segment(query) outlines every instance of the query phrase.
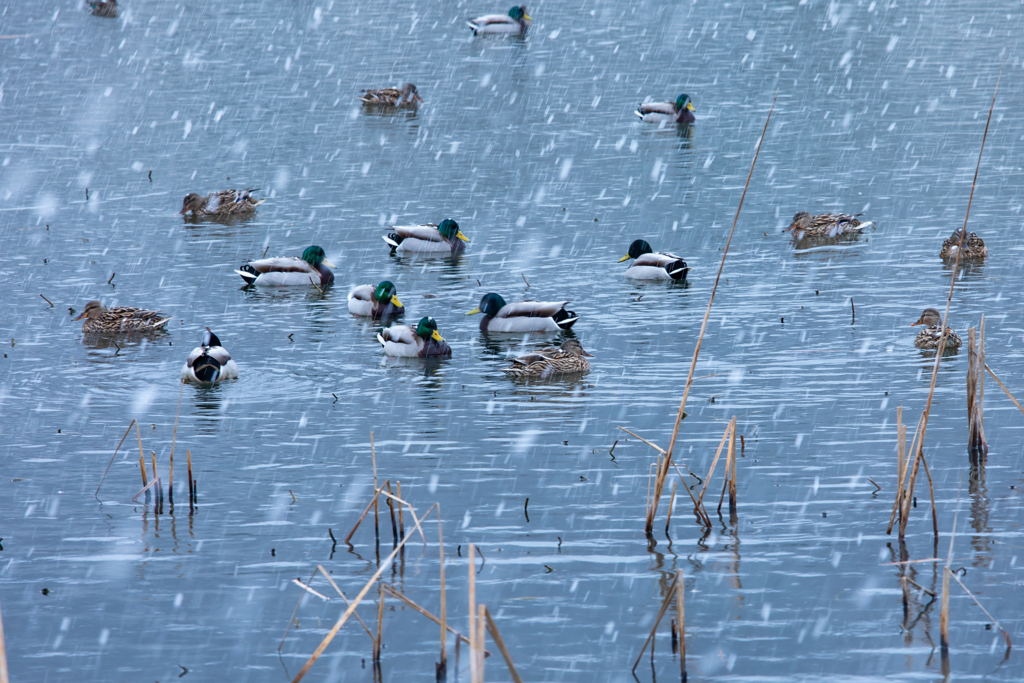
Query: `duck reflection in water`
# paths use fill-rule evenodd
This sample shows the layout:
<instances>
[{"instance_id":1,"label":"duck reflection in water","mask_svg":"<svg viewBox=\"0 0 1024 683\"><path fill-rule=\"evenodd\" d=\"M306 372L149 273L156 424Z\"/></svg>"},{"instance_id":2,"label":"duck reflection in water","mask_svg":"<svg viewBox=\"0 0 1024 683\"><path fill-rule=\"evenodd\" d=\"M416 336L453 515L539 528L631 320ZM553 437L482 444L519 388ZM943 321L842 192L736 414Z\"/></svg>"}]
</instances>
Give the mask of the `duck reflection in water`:
<instances>
[{"instance_id":1,"label":"duck reflection in water","mask_svg":"<svg viewBox=\"0 0 1024 683\"><path fill-rule=\"evenodd\" d=\"M191 400L195 408L195 429L199 434L208 435L215 435L220 431L226 418L226 413L231 403L230 399L225 398L224 393L229 388L222 384L193 384L188 385L192 388Z\"/></svg>"}]
</instances>

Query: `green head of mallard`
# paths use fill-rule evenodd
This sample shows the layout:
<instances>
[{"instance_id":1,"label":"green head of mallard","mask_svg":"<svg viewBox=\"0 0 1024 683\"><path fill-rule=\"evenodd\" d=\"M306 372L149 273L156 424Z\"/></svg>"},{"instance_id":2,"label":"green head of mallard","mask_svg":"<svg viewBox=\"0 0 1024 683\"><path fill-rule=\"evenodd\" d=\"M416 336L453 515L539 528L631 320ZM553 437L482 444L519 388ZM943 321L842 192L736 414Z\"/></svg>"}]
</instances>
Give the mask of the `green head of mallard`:
<instances>
[{"instance_id":1,"label":"green head of mallard","mask_svg":"<svg viewBox=\"0 0 1024 683\"><path fill-rule=\"evenodd\" d=\"M626 255L619 259L619 262L637 258L644 254L651 253L653 252L652 248L646 241L638 239L632 242Z\"/></svg>"},{"instance_id":2,"label":"green head of mallard","mask_svg":"<svg viewBox=\"0 0 1024 683\"><path fill-rule=\"evenodd\" d=\"M528 20L532 20L532 17L526 14L526 9L525 5L521 6L514 6L509 10L508 15L511 18L517 21Z\"/></svg>"},{"instance_id":3,"label":"green head of mallard","mask_svg":"<svg viewBox=\"0 0 1024 683\"><path fill-rule=\"evenodd\" d=\"M691 112L695 111L693 105L689 96L685 94L680 94L677 98L675 103L675 107L677 111L682 111L684 108Z\"/></svg>"},{"instance_id":4,"label":"green head of mallard","mask_svg":"<svg viewBox=\"0 0 1024 683\"><path fill-rule=\"evenodd\" d=\"M438 342L443 342L444 340L438 331L437 325L433 318L429 317L423 317L416 326L416 334L423 339L432 339Z\"/></svg>"},{"instance_id":5,"label":"green head of mallard","mask_svg":"<svg viewBox=\"0 0 1024 683\"><path fill-rule=\"evenodd\" d=\"M302 259L308 263L314 268L318 268L321 263L333 268L334 264L327 260L324 250L321 247L313 245L305 249L302 255Z\"/></svg>"},{"instance_id":6,"label":"green head of mallard","mask_svg":"<svg viewBox=\"0 0 1024 683\"><path fill-rule=\"evenodd\" d=\"M445 219L438 225L438 230L443 238L450 242L452 239L457 238L469 243L469 240L461 231L457 222L452 219Z\"/></svg>"},{"instance_id":7,"label":"green head of mallard","mask_svg":"<svg viewBox=\"0 0 1024 683\"><path fill-rule=\"evenodd\" d=\"M394 284L389 281L383 281L375 288L374 295L375 300L384 305L390 303L396 307L403 307L397 296L397 290Z\"/></svg>"},{"instance_id":8,"label":"green head of mallard","mask_svg":"<svg viewBox=\"0 0 1024 683\"><path fill-rule=\"evenodd\" d=\"M496 317L498 313L506 304L503 298L496 293L488 293L483 296L478 307L466 313L466 315L476 314L481 312L490 317Z\"/></svg>"}]
</instances>

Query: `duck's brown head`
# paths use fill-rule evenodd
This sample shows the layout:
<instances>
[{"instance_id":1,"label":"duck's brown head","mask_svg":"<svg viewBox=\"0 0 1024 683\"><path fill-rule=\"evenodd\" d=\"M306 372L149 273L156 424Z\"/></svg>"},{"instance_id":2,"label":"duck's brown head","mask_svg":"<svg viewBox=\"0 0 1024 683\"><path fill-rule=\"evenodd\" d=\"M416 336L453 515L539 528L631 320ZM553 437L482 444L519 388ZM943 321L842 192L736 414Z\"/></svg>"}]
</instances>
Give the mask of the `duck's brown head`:
<instances>
[{"instance_id":1,"label":"duck's brown head","mask_svg":"<svg viewBox=\"0 0 1024 683\"><path fill-rule=\"evenodd\" d=\"M81 320L84 318L96 319L100 317L106 310L102 303L98 300L88 301L83 312L78 317L74 318L74 321Z\"/></svg>"},{"instance_id":2,"label":"duck's brown head","mask_svg":"<svg viewBox=\"0 0 1024 683\"><path fill-rule=\"evenodd\" d=\"M924 325L927 327L935 327L940 325L942 321L942 317L939 311L933 308L926 308L923 312L917 322L911 324L911 326Z\"/></svg>"}]
</instances>

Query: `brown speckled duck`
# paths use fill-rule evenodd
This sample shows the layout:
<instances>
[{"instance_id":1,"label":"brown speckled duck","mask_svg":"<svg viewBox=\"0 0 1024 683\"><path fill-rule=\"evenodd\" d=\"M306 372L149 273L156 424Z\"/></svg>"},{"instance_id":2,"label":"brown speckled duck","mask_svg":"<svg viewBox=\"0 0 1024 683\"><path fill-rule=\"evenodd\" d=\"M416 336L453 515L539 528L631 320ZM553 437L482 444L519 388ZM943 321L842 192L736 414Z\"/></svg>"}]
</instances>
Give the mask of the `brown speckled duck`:
<instances>
[{"instance_id":1,"label":"brown speckled duck","mask_svg":"<svg viewBox=\"0 0 1024 683\"><path fill-rule=\"evenodd\" d=\"M502 371L509 376L519 378L546 378L572 374L580 374L589 372L591 366L585 357L594 357L585 352L580 342L574 339L569 339L558 348L546 348L511 360L512 365Z\"/></svg>"},{"instance_id":2,"label":"brown speckled duck","mask_svg":"<svg viewBox=\"0 0 1024 683\"><path fill-rule=\"evenodd\" d=\"M925 349L937 349L941 338L940 330L942 322L942 315L936 308L926 308L917 321L910 326L925 325L925 329L919 332L914 343L916 348ZM945 349L958 349L963 343L955 331L947 327Z\"/></svg>"},{"instance_id":3,"label":"brown speckled duck","mask_svg":"<svg viewBox=\"0 0 1024 683\"><path fill-rule=\"evenodd\" d=\"M81 330L86 333L108 333L112 334L121 333L160 331L172 317L164 317L158 312L131 307L114 307L107 310L100 301L93 300L87 303L84 311L74 321L85 319Z\"/></svg>"},{"instance_id":4,"label":"brown speckled duck","mask_svg":"<svg viewBox=\"0 0 1024 683\"><path fill-rule=\"evenodd\" d=\"M812 216L807 212L800 211L795 215L791 224L785 231L791 231L796 241L800 241L806 237L819 238L831 238L854 234L873 224L870 222L862 223L856 216L848 214L827 213Z\"/></svg>"},{"instance_id":5,"label":"brown speckled duck","mask_svg":"<svg viewBox=\"0 0 1024 683\"><path fill-rule=\"evenodd\" d=\"M979 260L987 257L988 251L984 241L974 232L967 233L966 239L963 239L963 227L956 229L950 237L943 242L940 252L940 258L952 260L956 259L958 250L963 249L959 257L961 261L968 260Z\"/></svg>"},{"instance_id":6,"label":"brown speckled duck","mask_svg":"<svg viewBox=\"0 0 1024 683\"><path fill-rule=\"evenodd\" d=\"M241 217L254 215L257 207L266 201L265 199L255 199L251 193L259 190L248 188L239 192L233 189L212 193L202 196L196 193L190 193L184 197L182 208L178 215L197 217Z\"/></svg>"},{"instance_id":7,"label":"brown speckled duck","mask_svg":"<svg viewBox=\"0 0 1024 683\"><path fill-rule=\"evenodd\" d=\"M425 101L419 96L416 86L411 83L406 83L401 88L363 89L360 99L364 104L374 106L398 107L409 106L414 107Z\"/></svg>"}]
</instances>

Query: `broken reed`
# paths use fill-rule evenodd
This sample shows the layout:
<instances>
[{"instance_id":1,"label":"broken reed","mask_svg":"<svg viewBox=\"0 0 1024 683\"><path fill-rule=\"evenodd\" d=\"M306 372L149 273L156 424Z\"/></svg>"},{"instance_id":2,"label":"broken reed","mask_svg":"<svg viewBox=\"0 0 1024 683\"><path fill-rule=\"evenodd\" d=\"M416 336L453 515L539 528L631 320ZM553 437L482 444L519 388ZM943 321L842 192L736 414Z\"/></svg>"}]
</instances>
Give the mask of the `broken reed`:
<instances>
[{"instance_id":1,"label":"broken reed","mask_svg":"<svg viewBox=\"0 0 1024 683\"><path fill-rule=\"evenodd\" d=\"M984 433L983 421L984 403L985 349L985 317L983 313L978 330L971 326L968 332L967 402L969 431L968 442L969 463L976 465L984 461L987 456L988 448ZM977 350L976 347L976 332L977 334Z\"/></svg>"},{"instance_id":2,"label":"broken reed","mask_svg":"<svg viewBox=\"0 0 1024 683\"><path fill-rule=\"evenodd\" d=\"M916 450L912 448L913 464L904 503L899 529L899 540L904 539L919 461L924 462L923 444L933 399L939 368L946 345L947 337L948 318L959 267L960 258L963 251L962 245L966 239L969 216L991 120L1002 74L1002 67L994 91L980 149L961 233L961 248L957 249L945 310L940 325L940 337L934 363L926 405L922 414L918 432L915 436ZM938 540L938 530L937 521L933 518L934 535L936 544ZM925 461L924 465L931 486L930 474Z\"/></svg>"},{"instance_id":3,"label":"broken reed","mask_svg":"<svg viewBox=\"0 0 1024 683\"><path fill-rule=\"evenodd\" d=\"M440 618L439 622L440 628L440 660L436 667L436 680L440 682L446 680L447 665L446 644L447 619L446 614L446 587L442 519L439 502L437 515L438 527L439 553L440 583ZM403 541L405 537L403 532Z\"/></svg>"},{"instance_id":4,"label":"broken reed","mask_svg":"<svg viewBox=\"0 0 1024 683\"><path fill-rule=\"evenodd\" d=\"M742 207L759 154L775 105L776 92L754 155L745 185L723 253L721 261L709 299L695 347L683 394L677 414L667 452L659 458L653 498L647 508L645 532L650 535L653 530L654 519L668 473L686 403L693 381L696 365L704 335L706 331L711 310L714 299Z\"/></svg>"},{"instance_id":5,"label":"broken reed","mask_svg":"<svg viewBox=\"0 0 1024 683\"><path fill-rule=\"evenodd\" d=\"M656 617L650 633L644 643L632 668L634 673L649 643L651 647L651 660L653 665L654 649L654 640L657 629L663 617L675 599L677 607L680 639L680 651L682 679L684 683L686 679L685 656L685 618L683 606L683 597L681 593L683 585L683 575L681 570L677 570L675 577L666 594L658 614Z\"/></svg>"}]
</instances>

